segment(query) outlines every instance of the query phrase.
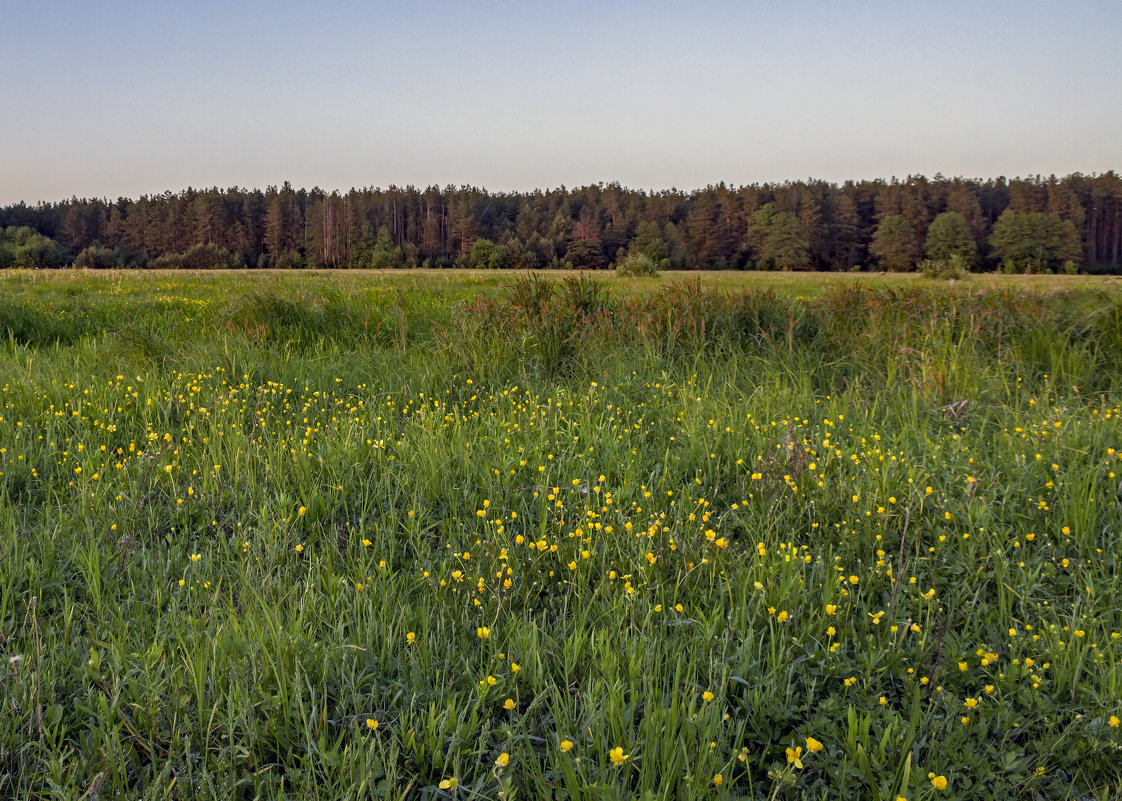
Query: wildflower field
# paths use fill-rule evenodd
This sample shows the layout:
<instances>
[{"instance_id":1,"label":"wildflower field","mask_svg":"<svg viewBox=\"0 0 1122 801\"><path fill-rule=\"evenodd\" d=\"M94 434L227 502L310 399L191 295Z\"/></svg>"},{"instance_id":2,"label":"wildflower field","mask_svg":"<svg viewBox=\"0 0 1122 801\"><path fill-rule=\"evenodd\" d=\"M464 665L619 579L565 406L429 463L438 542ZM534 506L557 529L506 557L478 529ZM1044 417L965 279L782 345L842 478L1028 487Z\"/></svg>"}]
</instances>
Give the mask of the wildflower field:
<instances>
[{"instance_id":1,"label":"wildflower field","mask_svg":"<svg viewBox=\"0 0 1122 801\"><path fill-rule=\"evenodd\" d=\"M0 275L0 798L395 799L1116 799L1122 796L1122 477L1122 292L1111 281L971 278L953 285L916 280L797 277L761 288L754 277L630 283L620 278L290 274L66 274Z\"/></svg>"}]
</instances>

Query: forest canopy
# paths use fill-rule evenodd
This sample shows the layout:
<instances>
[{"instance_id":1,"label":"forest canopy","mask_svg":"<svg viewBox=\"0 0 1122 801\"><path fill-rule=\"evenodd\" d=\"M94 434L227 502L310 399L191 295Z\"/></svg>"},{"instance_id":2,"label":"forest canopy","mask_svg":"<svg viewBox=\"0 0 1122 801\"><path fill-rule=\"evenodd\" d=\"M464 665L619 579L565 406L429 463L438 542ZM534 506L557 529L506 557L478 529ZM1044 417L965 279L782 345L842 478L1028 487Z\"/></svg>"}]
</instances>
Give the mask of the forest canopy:
<instances>
[{"instance_id":1,"label":"forest canopy","mask_svg":"<svg viewBox=\"0 0 1122 801\"><path fill-rule=\"evenodd\" d=\"M669 269L914 270L922 262L954 258L975 268L1013 272L1085 271L1122 273L1122 178L1112 171L1101 174L978 180L942 176L836 183L812 180L733 187L723 183L692 191L669 190L653 192L627 189L616 183L518 193L492 193L476 187L401 187L353 189L344 193L271 186L266 189L193 189L131 199L72 198L58 203L16 204L0 208L0 267L48 267L74 264L81 267L246 268L379 268L442 267L603 269L638 259Z\"/></svg>"}]
</instances>

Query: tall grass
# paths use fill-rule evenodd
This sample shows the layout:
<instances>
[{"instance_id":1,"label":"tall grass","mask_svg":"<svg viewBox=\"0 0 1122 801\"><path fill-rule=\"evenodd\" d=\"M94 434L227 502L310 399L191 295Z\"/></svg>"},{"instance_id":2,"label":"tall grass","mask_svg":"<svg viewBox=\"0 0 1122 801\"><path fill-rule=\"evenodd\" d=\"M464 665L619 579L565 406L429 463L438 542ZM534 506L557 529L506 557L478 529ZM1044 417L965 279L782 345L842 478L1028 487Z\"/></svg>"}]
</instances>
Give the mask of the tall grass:
<instances>
[{"instance_id":1,"label":"tall grass","mask_svg":"<svg viewBox=\"0 0 1122 801\"><path fill-rule=\"evenodd\" d=\"M1116 577L1121 521L1120 305L1115 295L933 288L844 288L804 294L717 290L689 281L631 294L577 276L562 284L532 277L474 298L465 287L292 278L240 290L229 276L115 282L102 277L7 282L0 359L0 798L257 798L1117 798L1122 634Z\"/></svg>"}]
</instances>

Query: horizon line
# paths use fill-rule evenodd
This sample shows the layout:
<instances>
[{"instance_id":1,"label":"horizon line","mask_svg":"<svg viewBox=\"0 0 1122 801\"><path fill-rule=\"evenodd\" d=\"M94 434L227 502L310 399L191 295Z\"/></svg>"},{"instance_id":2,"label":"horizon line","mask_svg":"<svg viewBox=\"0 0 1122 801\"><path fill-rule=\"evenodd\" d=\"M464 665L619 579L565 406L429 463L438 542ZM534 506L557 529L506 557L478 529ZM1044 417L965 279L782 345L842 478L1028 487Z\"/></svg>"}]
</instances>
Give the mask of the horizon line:
<instances>
[{"instance_id":1,"label":"horizon line","mask_svg":"<svg viewBox=\"0 0 1122 801\"><path fill-rule=\"evenodd\" d=\"M1103 171L1074 171L1063 175L1038 173L1012 176L1000 175L987 177L955 175L947 176L938 170L930 177L924 173L909 173L902 179L898 176L866 178L849 178L839 181L812 177L736 184L724 180L687 188L673 186L660 188L627 186L616 180L568 186L564 184L542 188L489 190L485 185L455 184L400 185L392 183L385 186L372 184L363 186L352 185L350 189L294 186L287 180L261 188L238 185L223 187L217 185L199 186L188 185L177 190L167 189L160 192L142 193L135 196L119 195L115 200L107 196L81 196L73 195L55 200L42 200L30 201L23 199L0 205L0 209L24 205L32 208L44 206L63 205L74 201L85 202L96 201L112 203L181 195L190 192L267 192L273 189L282 189L286 184L294 192L321 193L326 196L347 194L355 192L377 192L395 190L477 191L492 195L527 195L574 191L591 188L618 187L624 191L656 195L674 193L689 195L724 186L734 191L752 188L773 188L804 184L808 185L823 184L838 187L850 184L881 183L888 185L902 184L917 179L939 182L961 181L974 183L1061 180L1080 177L1093 179L1117 174L1118 170L1111 168Z\"/></svg>"}]
</instances>

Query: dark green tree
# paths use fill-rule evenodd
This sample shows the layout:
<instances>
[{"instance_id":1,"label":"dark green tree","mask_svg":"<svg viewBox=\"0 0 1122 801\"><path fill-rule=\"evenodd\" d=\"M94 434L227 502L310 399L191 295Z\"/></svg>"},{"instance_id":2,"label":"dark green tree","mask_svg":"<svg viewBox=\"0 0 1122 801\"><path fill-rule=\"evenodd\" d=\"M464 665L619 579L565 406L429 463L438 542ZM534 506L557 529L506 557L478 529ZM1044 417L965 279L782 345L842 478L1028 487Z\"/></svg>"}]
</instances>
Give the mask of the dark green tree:
<instances>
[{"instance_id":1,"label":"dark green tree","mask_svg":"<svg viewBox=\"0 0 1122 801\"><path fill-rule=\"evenodd\" d=\"M483 238L475 241L472 245L470 253L472 266L478 269L503 269L510 266L510 256L505 246L494 242L489 239Z\"/></svg>"},{"instance_id":2,"label":"dark green tree","mask_svg":"<svg viewBox=\"0 0 1122 801\"><path fill-rule=\"evenodd\" d=\"M997 220L990 241L995 253L1002 262L1004 271L1020 273L1050 272L1063 267L1070 261L1076 266L1081 261L1082 247L1078 232L1071 221L1039 212L1018 212L1007 209Z\"/></svg>"},{"instance_id":3,"label":"dark green tree","mask_svg":"<svg viewBox=\"0 0 1122 801\"><path fill-rule=\"evenodd\" d=\"M924 247L927 258L940 263L949 263L953 256L958 256L967 268L972 267L976 261L977 245L968 223L963 215L949 210L938 215L929 227Z\"/></svg>"},{"instance_id":4,"label":"dark green tree","mask_svg":"<svg viewBox=\"0 0 1122 801\"><path fill-rule=\"evenodd\" d=\"M644 221L638 224L634 238L629 248L630 253L640 253L648 258L658 266L669 257L669 247L662 235L662 231L658 223L651 221Z\"/></svg>"},{"instance_id":5,"label":"dark green tree","mask_svg":"<svg viewBox=\"0 0 1122 801\"><path fill-rule=\"evenodd\" d=\"M877 260L882 269L890 271L901 272L911 270L916 264L918 253L914 228L904 216L897 214L885 216L878 226L869 251Z\"/></svg>"},{"instance_id":6,"label":"dark green tree","mask_svg":"<svg viewBox=\"0 0 1122 801\"><path fill-rule=\"evenodd\" d=\"M752 215L749 236L758 266L773 270L797 270L806 268L810 261L808 234L804 225L795 214L788 212L776 212L773 203L767 203Z\"/></svg>"},{"instance_id":7,"label":"dark green tree","mask_svg":"<svg viewBox=\"0 0 1122 801\"><path fill-rule=\"evenodd\" d=\"M61 266L67 263L67 254L61 244L31 228L22 226L18 227L13 226L0 230L0 267L44 268Z\"/></svg>"},{"instance_id":8,"label":"dark green tree","mask_svg":"<svg viewBox=\"0 0 1122 801\"><path fill-rule=\"evenodd\" d=\"M379 230L370 253L369 266L375 269L391 269L397 266L401 257L399 249L395 246L388 226L382 225Z\"/></svg>"}]
</instances>

